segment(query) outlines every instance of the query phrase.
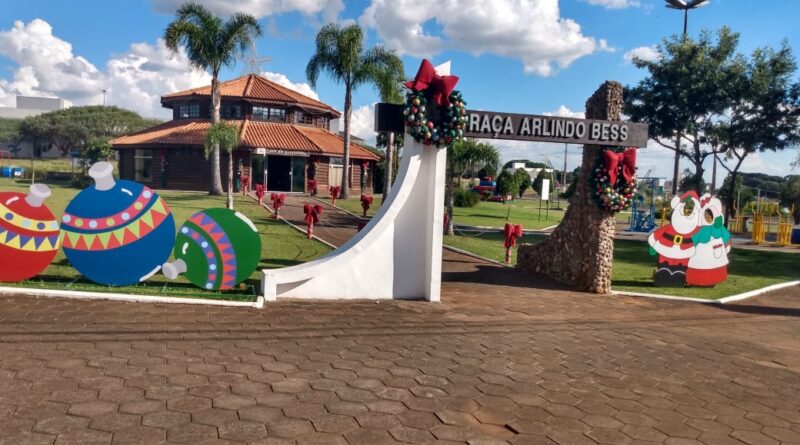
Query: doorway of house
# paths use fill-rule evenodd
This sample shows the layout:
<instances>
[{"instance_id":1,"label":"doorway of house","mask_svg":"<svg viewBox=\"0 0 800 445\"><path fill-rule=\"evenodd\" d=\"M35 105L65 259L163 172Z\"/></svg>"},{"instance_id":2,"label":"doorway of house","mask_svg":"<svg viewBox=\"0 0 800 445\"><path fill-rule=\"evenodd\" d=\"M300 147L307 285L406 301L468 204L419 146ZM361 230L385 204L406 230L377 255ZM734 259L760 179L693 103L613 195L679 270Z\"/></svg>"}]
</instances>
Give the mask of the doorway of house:
<instances>
[{"instance_id":1,"label":"doorway of house","mask_svg":"<svg viewBox=\"0 0 800 445\"><path fill-rule=\"evenodd\" d=\"M262 155L254 155L251 159L251 189L255 189L256 184L265 185L266 167L266 156Z\"/></svg>"},{"instance_id":2,"label":"doorway of house","mask_svg":"<svg viewBox=\"0 0 800 445\"><path fill-rule=\"evenodd\" d=\"M291 179L292 177L292 158L287 156L269 155L267 158L266 177L268 191L275 191L290 192L292 185Z\"/></svg>"}]
</instances>

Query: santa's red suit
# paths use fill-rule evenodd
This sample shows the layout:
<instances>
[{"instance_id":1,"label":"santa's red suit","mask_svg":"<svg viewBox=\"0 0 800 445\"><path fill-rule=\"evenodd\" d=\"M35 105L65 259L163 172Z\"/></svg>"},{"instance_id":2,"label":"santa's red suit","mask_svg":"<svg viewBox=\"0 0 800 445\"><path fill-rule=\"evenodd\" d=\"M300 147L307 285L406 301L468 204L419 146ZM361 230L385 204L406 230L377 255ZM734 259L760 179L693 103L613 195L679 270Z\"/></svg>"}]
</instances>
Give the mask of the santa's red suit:
<instances>
[{"instance_id":1,"label":"santa's red suit","mask_svg":"<svg viewBox=\"0 0 800 445\"><path fill-rule=\"evenodd\" d=\"M687 234L681 234L677 233L671 224L669 224L653 232L653 238L655 242L668 249L673 249L677 246L680 251L687 251L693 247L691 236L698 231L696 229ZM659 252L658 264L664 263L673 266L688 266L689 254L684 258L676 258L664 256L661 252L665 251L656 247L655 251Z\"/></svg>"}]
</instances>

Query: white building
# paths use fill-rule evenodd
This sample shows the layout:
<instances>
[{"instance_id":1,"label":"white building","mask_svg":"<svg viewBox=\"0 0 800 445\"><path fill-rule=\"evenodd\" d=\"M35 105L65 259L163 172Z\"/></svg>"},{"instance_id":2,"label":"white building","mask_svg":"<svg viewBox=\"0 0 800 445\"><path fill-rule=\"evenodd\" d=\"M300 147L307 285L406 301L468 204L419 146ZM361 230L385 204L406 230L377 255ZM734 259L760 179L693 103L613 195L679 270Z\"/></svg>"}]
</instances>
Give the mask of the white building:
<instances>
[{"instance_id":1,"label":"white building","mask_svg":"<svg viewBox=\"0 0 800 445\"><path fill-rule=\"evenodd\" d=\"M0 107L0 118L21 120L27 117L39 115L48 112L66 108L63 99L25 96L16 96L16 107ZM10 152L14 158L29 158L33 157L42 158L57 158L61 156L59 151L48 143L29 141L25 140L21 141L4 141L0 140L0 150L4 150Z\"/></svg>"}]
</instances>

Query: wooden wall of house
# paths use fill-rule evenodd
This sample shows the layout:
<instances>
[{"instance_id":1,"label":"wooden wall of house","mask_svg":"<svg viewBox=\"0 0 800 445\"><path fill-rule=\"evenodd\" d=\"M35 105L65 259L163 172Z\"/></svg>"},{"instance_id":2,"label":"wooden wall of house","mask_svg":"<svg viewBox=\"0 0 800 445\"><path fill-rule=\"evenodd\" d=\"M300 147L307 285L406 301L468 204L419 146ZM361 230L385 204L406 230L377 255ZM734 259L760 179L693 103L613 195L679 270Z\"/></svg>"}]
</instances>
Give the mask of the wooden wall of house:
<instances>
[{"instance_id":1,"label":"wooden wall of house","mask_svg":"<svg viewBox=\"0 0 800 445\"><path fill-rule=\"evenodd\" d=\"M153 166L151 176L148 181L138 181L152 188L195 191L209 191L211 179L210 161L206 159L202 148L196 147L153 148ZM122 179L136 180L135 169L135 148L126 148L119 150L119 172ZM250 175L250 150L237 150L234 154L234 169L237 169L237 162L241 159L244 174ZM227 153L220 153L221 172L223 189L227 191ZM236 170L234 170L234 184L236 180Z\"/></svg>"},{"instance_id":2,"label":"wooden wall of house","mask_svg":"<svg viewBox=\"0 0 800 445\"><path fill-rule=\"evenodd\" d=\"M330 196L329 189L331 185L340 185L338 184L329 184L329 178L330 162L328 157L320 157L317 169L318 194L322 196ZM361 165L362 161L353 159L351 162L351 170L352 172L349 183L351 196L357 197L362 194L361 183ZM374 161L370 161L368 171L366 190L365 194L371 195L373 190L372 173L375 165Z\"/></svg>"}]
</instances>

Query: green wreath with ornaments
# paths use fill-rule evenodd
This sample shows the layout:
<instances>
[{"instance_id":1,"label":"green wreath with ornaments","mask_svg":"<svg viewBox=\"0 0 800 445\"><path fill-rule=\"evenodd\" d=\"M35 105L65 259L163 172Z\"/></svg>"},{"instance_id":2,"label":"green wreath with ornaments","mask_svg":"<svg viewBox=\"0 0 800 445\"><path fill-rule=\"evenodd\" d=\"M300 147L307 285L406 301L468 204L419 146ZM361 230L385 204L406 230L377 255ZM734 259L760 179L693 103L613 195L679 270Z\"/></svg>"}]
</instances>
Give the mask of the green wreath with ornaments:
<instances>
[{"instance_id":1,"label":"green wreath with ornaments","mask_svg":"<svg viewBox=\"0 0 800 445\"><path fill-rule=\"evenodd\" d=\"M448 146L455 141L463 139L464 129L467 121L466 104L460 91L454 90L449 94L447 107L431 106L424 91L409 91L406 95L406 101L404 111L405 123L409 134L418 142L428 145L433 145L439 148Z\"/></svg>"},{"instance_id":2,"label":"green wreath with ornaments","mask_svg":"<svg viewBox=\"0 0 800 445\"><path fill-rule=\"evenodd\" d=\"M593 169L589 179L589 188L599 208L608 212L615 213L629 208L637 191L636 164L636 148L611 147L604 150L599 153Z\"/></svg>"}]
</instances>

